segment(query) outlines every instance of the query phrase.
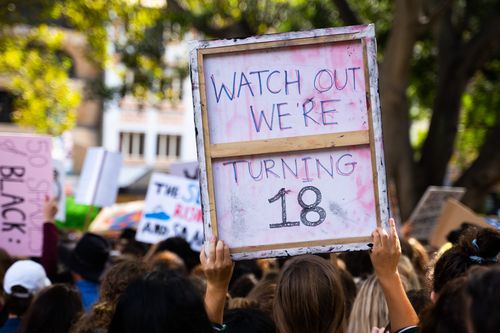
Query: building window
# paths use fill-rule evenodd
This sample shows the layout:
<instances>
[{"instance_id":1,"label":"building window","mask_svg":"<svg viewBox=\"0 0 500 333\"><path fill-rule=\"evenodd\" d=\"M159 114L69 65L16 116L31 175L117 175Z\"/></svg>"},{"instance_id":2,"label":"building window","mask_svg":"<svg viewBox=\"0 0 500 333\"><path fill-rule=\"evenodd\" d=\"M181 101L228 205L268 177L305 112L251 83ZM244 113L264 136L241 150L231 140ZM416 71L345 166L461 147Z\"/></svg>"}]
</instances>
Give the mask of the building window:
<instances>
[{"instance_id":1,"label":"building window","mask_svg":"<svg viewBox=\"0 0 500 333\"><path fill-rule=\"evenodd\" d=\"M145 134L137 132L120 132L120 151L125 158L132 159L143 159L144 157Z\"/></svg>"},{"instance_id":2,"label":"building window","mask_svg":"<svg viewBox=\"0 0 500 333\"><path fill-rule=\"evenodd\" d=\"M165 135L161 134L163 135L158 135L157 140L157 145L156 154L159 159L166 159L179 158L181 153L181 136L171 135Z\"/></svg>"}]
</instances>

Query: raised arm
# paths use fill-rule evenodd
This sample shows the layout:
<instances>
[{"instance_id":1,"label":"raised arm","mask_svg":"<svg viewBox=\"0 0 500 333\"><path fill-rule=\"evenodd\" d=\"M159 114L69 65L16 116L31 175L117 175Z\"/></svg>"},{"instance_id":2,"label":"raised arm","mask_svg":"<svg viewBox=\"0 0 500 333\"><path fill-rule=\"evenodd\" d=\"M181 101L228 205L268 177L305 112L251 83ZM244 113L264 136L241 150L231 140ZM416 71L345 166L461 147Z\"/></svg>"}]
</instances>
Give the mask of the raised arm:
<instances>
[{"instance_id":1,"label":"raised arm","mask_svg":"<svg viewBox=\"0 0 500 333\"><path fill-rule=\"evenodd\" d=\"M43 236L42 255L40 261L46 272L47 276L53 278L57 274L58 252L57 248L59 239L56 226L55 225L55 219L58 209L58 205L55 198L51 199L46 195L44 205L44 215L45 221L43 227Z\"/></svg>"},{"instance_id":2,"label":"raised arm","mask_svg":"<svg viewBox=\"0 0 500 333\"><path fill-rule=\"evenodd\" d=\"M401 252L401 248L395 225L394 219L390 219L390 227L389 234L381 228L377 228L372 234L373 240L373 246L371 254L371 259L376 274L385 296L388 307L392 333L404 328L417 325L418 321L418 317L409 300L406 294L397 268Z\"/></svg>"},{"instance_id":3,"label":"raised arm","mask_svg":"<svg viewBox=\"0 0 500 333\"><path fill-rule=\"evenodd\" d=\"M200 259L207 282L207 287L205 297L205 305L208 317L213 323L219 324L223 324L223 318L224 308L230 280L232 275L234 265L230 256L229 248L223 241L213 238L210 242L205 244L200 253Z\"/></svg>"}]
</instances>

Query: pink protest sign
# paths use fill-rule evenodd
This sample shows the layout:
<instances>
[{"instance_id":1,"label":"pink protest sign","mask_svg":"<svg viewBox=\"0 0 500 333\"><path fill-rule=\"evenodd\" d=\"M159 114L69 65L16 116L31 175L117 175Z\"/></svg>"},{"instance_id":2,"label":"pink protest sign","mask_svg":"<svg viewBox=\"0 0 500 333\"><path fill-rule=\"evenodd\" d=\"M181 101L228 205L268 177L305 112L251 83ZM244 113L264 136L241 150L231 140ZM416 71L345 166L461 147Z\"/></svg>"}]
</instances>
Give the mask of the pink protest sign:
<instances>
[{"instance_id":1,"label":"pink protest sign","mask_svg":"<svg viewBox=\"0 0 500 333\"><path fill-rule=\"evenodd\" d=\"M373 25L368 25L253 37L242 40L226 40L194 43L190 52L199 162L200 164L205 236L215 235L229 244L234 260L310 253L368 249L371 233L377 225L385 224L389 214L386 188L380 112L377 88L376 45Z\"/></svg>"},{"instance_id":2,"label":"pink protest sign","mask_svg":"<svg viewBox=\"0 0 500 333\"><path fill-rule=\"evenodd\" d=\"M1 209L0 220L1 227L0 234L0 247L8 251L11 255L20 256L41 256L42 250L43 225L45 220L43 211L45 196L52 194L53 173L51 151L51 137L36 136L10 135L0 134L0 205Z\"/></svg>"}]
</instances>

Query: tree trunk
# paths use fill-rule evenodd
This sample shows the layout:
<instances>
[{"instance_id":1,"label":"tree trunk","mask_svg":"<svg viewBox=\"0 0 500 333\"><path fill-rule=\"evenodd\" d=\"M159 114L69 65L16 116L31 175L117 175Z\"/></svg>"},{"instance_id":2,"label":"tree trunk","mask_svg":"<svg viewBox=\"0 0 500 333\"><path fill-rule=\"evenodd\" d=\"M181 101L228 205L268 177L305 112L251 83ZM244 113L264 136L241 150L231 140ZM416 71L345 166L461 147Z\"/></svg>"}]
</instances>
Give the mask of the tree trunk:
<instances>
[{"instance_id":1,"label":"tree trunk","mask_svg":"<svg viewBox=\"0 0 500 333\"><path fill-rule=\"evenodd\" d=\"M477 210L481 209L485 198L489 191L492 191L494 186L500 182L500 150L498 146L500 139L500 121L495 127L491 129L482 148L478 157L454 185L458 186L467 187L467 192L461 201L471 208Z\"/></svg>"},{"instance_id":2,"label":"tree trunk","mask_svg":"<svg viewBox=\"0 0 500 333\"><path fill-rule=\"evenodd\" d=\"M384 131L385 154L387 163L387 170L389 179L395 182L398 195L401 216L404 221L411 212L418 199L416 195L414 177L415 169L409 135L410 120L408 114L408 105L406 90L408 86L413 49L416 41L419 30L418 14L420 1L414 0L400 0L395 2L395 8L393 24L384 53L384 59L380 69L380 87L382 116Z\"/></svg>"}]
</instances>

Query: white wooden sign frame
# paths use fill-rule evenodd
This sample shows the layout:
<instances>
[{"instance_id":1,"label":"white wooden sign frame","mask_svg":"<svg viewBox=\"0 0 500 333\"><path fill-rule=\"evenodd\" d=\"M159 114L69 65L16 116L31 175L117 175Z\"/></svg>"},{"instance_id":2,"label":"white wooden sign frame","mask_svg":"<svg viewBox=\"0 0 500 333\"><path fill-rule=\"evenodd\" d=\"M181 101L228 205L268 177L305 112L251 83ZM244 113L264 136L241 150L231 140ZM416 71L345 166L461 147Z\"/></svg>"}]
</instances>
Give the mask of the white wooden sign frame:
<instances>
[{"instance_id":1,"label":"white wooden sign frame","mask_svg":"<svg viewBox=\"0 0 500 333\"><path fill-rule=\"evenodd\" d=\"M190 44L190 58L193 99L197 137L198 159L200 166L201 197L203 213L205 239L210 239L212 235L218 236L218 231L212 169L212 160L218 158L311 150L337 147L361 145L370 145L377 218L377 225L387 227L389 212L382 133L382 124L378 91L378 75L374 24L369 25L322 29L309 31L257 36L239 40L195 41ZM208 55L237 53L295 46L306 46L358 40L362 42L367 107L369 126L369 130L312 136L307 136L307 143L300 141L301 137L218 144L210 144L204 72L204 57ZM352 238L274 244L236 248L231 248L231 253L234 260L297 255L308 253L318 253L363 250L369 250L370 237L356 237Z\"/></svg>"}]
</instances>

